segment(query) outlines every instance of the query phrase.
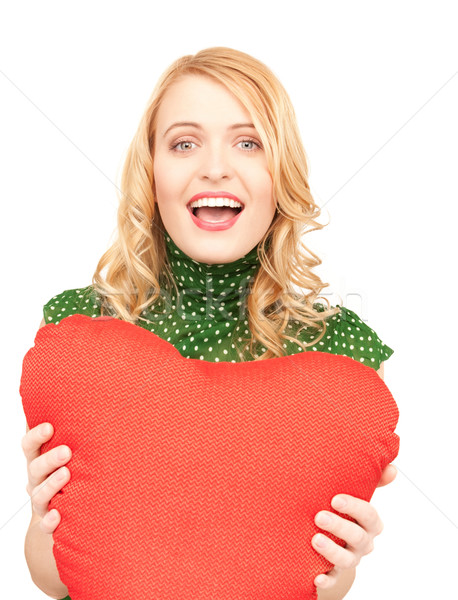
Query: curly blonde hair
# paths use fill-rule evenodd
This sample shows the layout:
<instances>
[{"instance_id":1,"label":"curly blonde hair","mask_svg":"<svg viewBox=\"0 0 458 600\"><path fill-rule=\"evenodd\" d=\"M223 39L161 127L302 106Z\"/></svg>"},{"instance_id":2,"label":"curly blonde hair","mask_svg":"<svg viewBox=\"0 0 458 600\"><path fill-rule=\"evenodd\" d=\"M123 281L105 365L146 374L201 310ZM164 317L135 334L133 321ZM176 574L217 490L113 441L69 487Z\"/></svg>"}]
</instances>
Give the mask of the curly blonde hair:
<instances>
[{"instance_id":1,"label":"curly blonde hair","mask_svg":"<svg viewBox=\"0 0 458 600\"><path fill-rule=\"evenodd\" d=\"M273 192L277 210L270 227L258 245L259 267L250 287L246 305L246 316L251 336L245 342L243 350L237 350L242 361L246 349L259 360L285 355L284 340L295 342L303 348L316 344L326 334L326 319L341 311L339 307L331 308L327 299L328 310L315 310L314 304L322 289L328 286L311 270L322 262L302 241L303 234L326 227L315 220L322 212L313 200L308 181L308 165L291 100L280 82L268 67L250 55L228 47L212 47L178 59L161 75L150 97L136 133L128 149L122 172L117 223L117 238L99 261L92 279L92 286L102 300L102 314L104 308L113 316L135 323L143 311L153 306L161 292L161 286L177 288L167 258L164 226L154 200L155 187L153 171L155 134L158 109L168 89L181 78L189 74L210 77L226 86L249 112L261 138L273 184ZM305 344L298 339L298 333L306 327L321 333L317 338ZM291 337L285 331L292 321L301 326ZM261 356L254 351L258 343L266 348ZM293 285L310 293L294 292Z\"/></svg>"}]
</instances>

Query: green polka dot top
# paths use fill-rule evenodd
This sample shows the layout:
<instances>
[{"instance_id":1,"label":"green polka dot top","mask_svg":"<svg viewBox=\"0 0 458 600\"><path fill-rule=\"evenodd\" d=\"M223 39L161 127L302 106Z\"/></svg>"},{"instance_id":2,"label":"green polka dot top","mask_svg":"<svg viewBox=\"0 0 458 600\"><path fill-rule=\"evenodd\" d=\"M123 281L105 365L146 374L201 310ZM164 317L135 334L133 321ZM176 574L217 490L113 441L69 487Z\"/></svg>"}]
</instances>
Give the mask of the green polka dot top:
<instances>
[{"instance_id":1,"label":"green polka dot top","mask_svg":"<svg viewBox=\"0 0 458 600\"><path fill-rule=\"evenodd\" d=\"M142 313L137 323L175 346L184 357L217 362L222 361L237 362L241 360L235 346L241 350L250 335L245 310L249 286L255 275L260 264L256 247L243 257L233 262L224 264L208 264L199 262L187 256L166 233L167 258L179 291L168 290L164 279L164 288L153 306ZM393 350L381 341L377 334L350 309L337 305L342 312L329 318L325 336L314 345L307 347L306 351L319 351L345 355L376 369L393 354ZM96 317L101 315L101 301L91 285L64 291L50 299L43 308L45 322L57 324L62 319L76 313L85 314ZM315 328L308 332L306 327L299 334L300 342L309 343L321 333ZM297 343L287 340L283 344L287 355L305 351ZM244 352L244 360L253 360L267 350L259 342L255 347L254 359ZM292 321L286 334L293 336L299 325L299 321ZM318 302L313 307L321 313L326 307Z\"/></svg>"}]
</instances>

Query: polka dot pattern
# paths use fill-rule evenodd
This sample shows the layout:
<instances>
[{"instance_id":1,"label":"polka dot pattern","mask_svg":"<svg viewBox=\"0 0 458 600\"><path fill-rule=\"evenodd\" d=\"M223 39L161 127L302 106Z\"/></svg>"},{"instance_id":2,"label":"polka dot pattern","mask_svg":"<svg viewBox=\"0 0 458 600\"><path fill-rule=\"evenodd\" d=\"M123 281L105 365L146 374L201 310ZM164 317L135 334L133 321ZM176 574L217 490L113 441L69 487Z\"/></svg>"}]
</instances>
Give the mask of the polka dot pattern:
<instances>
[{"instance_id":1,"label":"polka dot pattern","mask_svg":"<svg viewBox=\"0 0 458 600\"><path fill-rule=\"evenodd\" d=\"M240 349L250 335L246 315L246 303L250 285L260 265L256 247L243 257L230 263L212 265L196 261L188 256L166 234L167 258L178 288L178 294L164 285L161 295L152 307L142 313L137 325L149 330L170 343L185 357L216 362L220 361L239 362L235 341ZM393 350L382 342L373 329L364 323L356 313L337 304L341 312L328 319L325 335L318 343L308 347L306 351L319 351L345 355L375 369L393 354ZM64 291L50 299L42 308L46 323L57 323L65 317L76 313L87 314L93 317L100 316L101 303L91 286ZM289 324L287 333L305 343L309 343L318 336L317 330L309 331L305 328L295 336L300 324L297 320ZM288 355L304 351L296 343L286 340L283 345ZM267 350L259 343L255 347L256 357ZM325 311L325 306L317 302L313 307L320 312Z\"/></svg>"}]
</instances>

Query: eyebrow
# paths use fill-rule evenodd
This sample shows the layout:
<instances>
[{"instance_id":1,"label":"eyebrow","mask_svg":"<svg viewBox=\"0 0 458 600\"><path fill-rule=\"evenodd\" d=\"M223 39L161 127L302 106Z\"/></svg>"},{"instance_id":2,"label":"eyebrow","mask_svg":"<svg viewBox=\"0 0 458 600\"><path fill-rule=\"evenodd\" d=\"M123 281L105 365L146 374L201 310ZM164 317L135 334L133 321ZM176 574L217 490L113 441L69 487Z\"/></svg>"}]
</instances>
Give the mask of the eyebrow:
<instances>
[{"instance_id":1,"label":"eyebrow","mask_svg":"<svg viewBox=\"0 0 458 600\"><path fill-rule=\"evenodd\" d=\"M171 125L165 132L163 136L164 138L170 130L176 127L189 126L194 127L200 130L204 129L201 125L195 122L187 122L181 121L183 122L177 122ZM255 129L254 123L238 123L228 127L228 130L234 130L240 128L251 128Z\"/></svg>"}]
</instances>

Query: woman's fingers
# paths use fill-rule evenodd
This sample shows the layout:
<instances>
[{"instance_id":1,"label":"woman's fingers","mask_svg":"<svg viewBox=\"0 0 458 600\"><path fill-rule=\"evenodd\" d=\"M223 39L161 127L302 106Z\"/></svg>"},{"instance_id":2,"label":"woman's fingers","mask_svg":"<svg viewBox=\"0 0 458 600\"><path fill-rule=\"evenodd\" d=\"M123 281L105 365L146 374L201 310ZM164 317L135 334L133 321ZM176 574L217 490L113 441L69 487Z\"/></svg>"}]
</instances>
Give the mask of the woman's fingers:
<instances>
[{"instance_id":1,"label":"woman's fingers","mask_svg":"<svg viewBox=\"0 0 458 600\"><path fill-rule=\"evenodd\" d=\"M67 463L71 457L71 450L66 446L59 446L46 452L32 461L29 465L29 478L31 486L34 487L42 482L47 477L58 468Z\"/></svg>"},{"instance_id":2,"label":"woman's fingers","mask_svg":"<svg viewBox=\"0 0 458 600\"><path fill-rule=\"evenodd\" d=\"M377 487L381 487L387 485L392 482L396 478L397 474L397 469L394 464L388 464L382 472L381 477L377 485Z\"/></svg>"},{"instance_id":3,"label":"woman's fingers","mask_svg":"<svg viewBox=\"0 0 458 600\"><path fill-rule=\"evenodd\" d=\"M359 526L373 537L380 534L383 530L383 524L375 508L368 502L359 498L344 494L340 494L332 498L331 504L333 508L343 514L346 514L354 518ZM340 505L342 500L345 502L344 506Z\"/></svg>"},{"instance_id":4,"label":"woman's fingers","mask_svg":"<svg viewBox=\"0 0 458 600\"><path fill-rule=\"evenodd\" d=\"M66 467L62 467L62 468L53 473L42 483L33 489L31 496L31 500L33 512L39 516L44 518L48 511L48 506L50 501L54 496L70 479L70 470Z\"/></svg>"},{"instance_id":5,"label":"woman's fingers","mask_svg":"<svg viewBox=\"0 0 458 600\"><path fill-rule=\"evenodd\" d=\"M54 496L70 480L70 470L64 466L70 459L72 455L70 448L62 445L40 454L41 446L53 436L54 432L52 425L48 423L42 423L27 432L21 441L22 448L27 459L28 479L26 489L31 498L32 511L42 519L41 528L45 531L52 533L60 521L60 514L55 510L48 512L49 503Z\"/></svg>"},{"instance_id":6,"label":"woman's fingers","mask_svg":"<svg viewBox=\"0 0 458 600\"><path fill-rule=\"evenodd\" d=\"M70 478L70 470L63 465L69 461L72 455L70 448L62 445L41 454L41 446L53 436L54 430L50 423L42 423L27 432L21 441L22 448L27 460L28 478L26 489L31 498L32 512L40 517L40 528L44 533L51 534L55 531L61 520L60 513L55 509L48 511L50 501L66 484Z\"/></svg>"},{"instance_id":7,"label":"woman's fingers","mask_svg":"<svg viewBox=\"0 0 458 600\"><path fill-rule=\"evenodd\" d=\"M60 514L56 509L52 509L41 519L40 523L40 527L44 533L53 534L55 530L59 524L61 519Z\"/></svg>"},{"instance_id":8,"label":"woman's fingers","mask_svg":"<svg viewBox=\"0 0 458 600\"><path fill-rule=\"evenodd\" d=\"M346 542L347 546L363 550L362 546L368 544L370 536L367 533L360 525L327 511L320 511L315 517L315 522L320 528L329 532Z\"/></svg>"},{"instance_id":9,"label":"woman's fingers","mask_svg":"<svg viewBox=\"0 0 458 600\"><path fill-rule=\"evenodd\" d=\"M40 450L42 445L51 438L54 432L53 427L48 423L44 423L30 430L23 438L21 444L25 455L27 459L28 477L28 482L26 488L27 492L31 497L33 489L40 485L50 474L70 460L72 454L70 448L63 445L52 449L40 455ZM43 431L47 428L47 434Z\"/></svg>"},{"instance_id":10,"label":"woman's fingers","mask_svg":"<svg viewBox=\"0 0 458 600\"><path fill-rule=\"evenodd\" d=\"M315 550L325 557L332 564L342 569L346 569L357 566L359 563L359 556L355 555L351 550L341 547L332 540L323 534L319 533L312 537L312 543Z\"/></svg>"},{"instance_id":11,"label":"woman's fingers","mask_svg":"<svg viewBox=\"0 0 458 600\"><path fill-rule=\"evenodd\" d=\"M346 514L354 518L358 522L354 523L341 516L328 511L320 511L315 517L315 523L322 529L331 533L345 542L345 547L340 546L323 533L316 534L312 539L312 546L338 569L349 569L358 565L362 556L371 553L374 547L373 539L383 531L383 524L374 507L364 500L344 494L340 494L332 499L331 505L342 514ZM345 500L345 506L338 504L338 500Z\"/></svg>"},{"instance_id":12,"label":"woman's fingers","mask_svg":"<svg viewBox=\"0 0 458 600\"><path fill-rule=\"evenodd\" d=\"M325 574L321 574L314 578L314 583L317 588L323 589L327 589L334 586L337 582L341 569L334 567L333 569Z\"/></svg>"},{"instance_id":13,"label":"woman's fingers","mask_svg":"<svg viewBox=\"0 0 458 600\"><path fill-rule=\"evenodd\" d=\"M52 425L49 423L43 423L29 430L24 436L21 441L22 449L26 457L28 464L40 455L40 449L41 445L50 439L54 432Z\"/></svg>"}]
</instances>

